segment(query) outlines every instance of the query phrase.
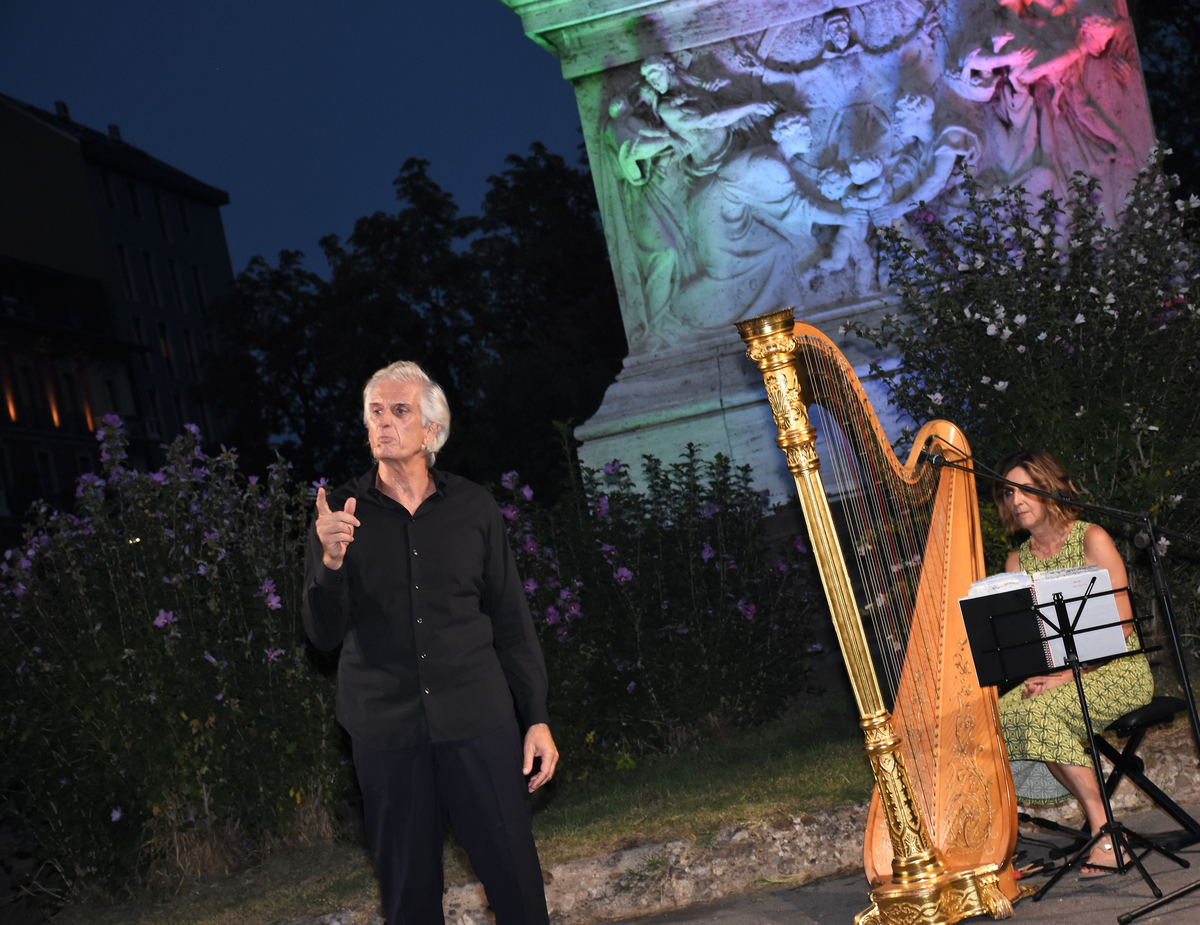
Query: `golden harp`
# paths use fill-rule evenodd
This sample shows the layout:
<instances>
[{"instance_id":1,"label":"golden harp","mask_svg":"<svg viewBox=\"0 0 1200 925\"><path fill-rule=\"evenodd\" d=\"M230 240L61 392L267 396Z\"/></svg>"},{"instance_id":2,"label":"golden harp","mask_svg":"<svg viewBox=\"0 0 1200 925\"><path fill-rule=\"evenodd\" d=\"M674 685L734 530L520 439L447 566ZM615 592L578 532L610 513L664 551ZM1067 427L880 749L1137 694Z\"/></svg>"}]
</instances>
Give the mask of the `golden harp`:
<instances>
[{"instance_id":1,"label":"golden harp","mask_svg":"<svg viewBox=\"0 0 1200 925\"><path fill-rule=\"evenodd\" d=\"M953 461L970 457L962 432L946 421L930 421L919 432L907 465L896 459L857 377L835 344L813 326L794 322L791 308L736 324L752 359L762 372L781 447L796 483L813 550L857 703L876 783L865 833L864 860L872 905L856 918L858 925L942 925L976 915L1007 919L1021 893L1010 866L1017 835L1016 801L998 722L995 690L979 688L958 605L972 581L984 576L982 540L973 474L930 464L917 456L923 446ZM826 463L837 483L864 602L860 614L824 486L810 414L822 414ZM876 671L862 620L870 617L874 627L881 671ZM878 674L882 673L895 702L888 712Z\"/></svg>"}]
</instances>

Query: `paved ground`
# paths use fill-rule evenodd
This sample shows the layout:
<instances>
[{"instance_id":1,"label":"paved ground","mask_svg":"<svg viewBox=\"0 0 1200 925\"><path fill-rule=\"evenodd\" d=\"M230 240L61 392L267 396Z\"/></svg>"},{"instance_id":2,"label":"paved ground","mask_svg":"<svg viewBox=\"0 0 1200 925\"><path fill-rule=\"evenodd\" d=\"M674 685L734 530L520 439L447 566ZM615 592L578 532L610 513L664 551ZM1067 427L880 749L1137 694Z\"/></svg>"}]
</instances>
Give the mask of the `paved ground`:
<instances>
[{"instance_id":1,"label":"paved ground","mask_svg":"<svg viewBox=\"0 0 1200 925\"><path fill-rule=\"evenodd\" d=\"M867 885L861 874L790 889L766 889L756 894L694 906L676 912L640 919L638 925L689 923L697 925L848 925L867 905ZM1119 915L1137 910L1154 900L1153 894L1136 870L1127 873L1083 882L1074 871L1065 875L1042 900L1024 899L1017 904L1011 921L1016 925L1056 925L1066 922L1084 922L1095 925L1115 923ZM1166 859L1153 854L1145 860L1146 867L1165 895L1200 880L1200 844L1181 850L1180 855L1191 862L1190 869L1182 869ZM1200 923L1200 888L1192 893L1135 920L1139 923ZM1148 835L1171 828L1171 819L1152 811L1120 820L1134 830ZM1021 839L1017 849L1029 851L1028 859L1046 855L1046 849ZM1035 877L1024 882L1038 886L1047 882L1047 877ZM1066 840L1047 835L1044 840L1063 844ZM1200 807L1188 807L1193 816L1200 818ZM979 918L970 921L982 923L990 920Z\"/></svg>"}]
</instances>

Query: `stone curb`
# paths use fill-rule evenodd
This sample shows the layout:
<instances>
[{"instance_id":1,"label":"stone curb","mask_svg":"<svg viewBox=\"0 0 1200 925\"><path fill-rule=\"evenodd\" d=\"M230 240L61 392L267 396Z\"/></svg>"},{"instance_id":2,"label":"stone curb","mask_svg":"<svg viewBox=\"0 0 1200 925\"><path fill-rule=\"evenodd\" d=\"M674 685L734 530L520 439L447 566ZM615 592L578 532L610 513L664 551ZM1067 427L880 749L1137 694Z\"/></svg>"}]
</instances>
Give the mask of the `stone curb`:
<instances>
[{"instance_id":1,"label":"stone curb","mask_svg":"<svg viewBox=\"0 0 1200 925\"><path fill-rule=\"evenodd\" d=\"M754 829L733 828L723 831L710 845L702 845L686 840L642 846L601 857L562 863L545 872L547 901L552 925L587 925L596 921L657 913L749 891L763 885L796 885L861 869L867 803L833 810L795 816ZM1182 804L1200 804L1200 772L1187 723L1149 732L1140 751L1150 777L1173 799ZM445 920L453 925L485 925L492 921L481 884L473 883L449 888L444 899ZM286 925L385 925L376 905L295 920ZM1113 808L1120 816L1152 806L1142 792L1125 780L1113 796ZM1084 818L1075 800L1056 807L1021 807L1034 815L1068 824ZM863 907L867 906L867 884L863 882Z\"/></svg>"}]
</instances>

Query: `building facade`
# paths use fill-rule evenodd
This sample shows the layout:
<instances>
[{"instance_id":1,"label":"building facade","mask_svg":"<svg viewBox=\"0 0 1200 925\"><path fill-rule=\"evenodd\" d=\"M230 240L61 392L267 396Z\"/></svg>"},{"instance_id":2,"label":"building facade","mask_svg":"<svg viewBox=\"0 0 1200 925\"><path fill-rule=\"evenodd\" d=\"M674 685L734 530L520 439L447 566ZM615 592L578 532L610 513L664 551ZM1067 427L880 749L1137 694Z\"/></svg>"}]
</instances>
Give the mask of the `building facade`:
<instances>
[{"instance_id":1,"label":"building facade","mask_svg":"<svg viewBox=\"0 0 1200 925\"><path fill-rule=\"evenodd\" d=\"M96 431L104 414L120 414L131 436L130 463L140 468L158 465L165 444L188 423L198 423L209 440L218 439L220 423L199 395L206 360L215 347L207 309L231 286L233 275L220 212L229 195L195 179L125 142L114 124L105 134L74 122L63 102L51 113L0 94L0 438L0 535L12 540L30 503L38 498L67 509L73 501L75 479L98 466Z\"/></svg>"}]
</instances>

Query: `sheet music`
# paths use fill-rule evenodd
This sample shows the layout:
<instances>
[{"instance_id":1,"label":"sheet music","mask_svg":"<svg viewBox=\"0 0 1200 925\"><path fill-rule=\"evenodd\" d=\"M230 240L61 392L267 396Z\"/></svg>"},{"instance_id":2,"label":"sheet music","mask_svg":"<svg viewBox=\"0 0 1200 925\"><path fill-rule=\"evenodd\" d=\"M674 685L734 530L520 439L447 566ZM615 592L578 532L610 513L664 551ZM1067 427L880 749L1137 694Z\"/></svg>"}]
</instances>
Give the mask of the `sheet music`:
<instances>
[{"instance_id":1,"label":"sheet music","mask_svg":"<svg viewBox=\"0 0 1200 925\"><path fill-rule=\"evenodd\" d=\"M1069 619L1074 620L1082 602L1070 599L1082 597L1094 578L1091 593L1075 626L1075 644L1081 663L1126 653L1126 643L1114 595L1095 596L1113 589L1107 569L1085 566L1075 568L1035 572L1031 576L1035 600L1043 622L1043 633L1048 637L1057 637L1057 619L1053 602L1054 595L1060 592L1065 600ZM1066 652L1063 638L1046 638L1051 668L1060 668L1066 665Z\"/></svg>"}]
</instances>

